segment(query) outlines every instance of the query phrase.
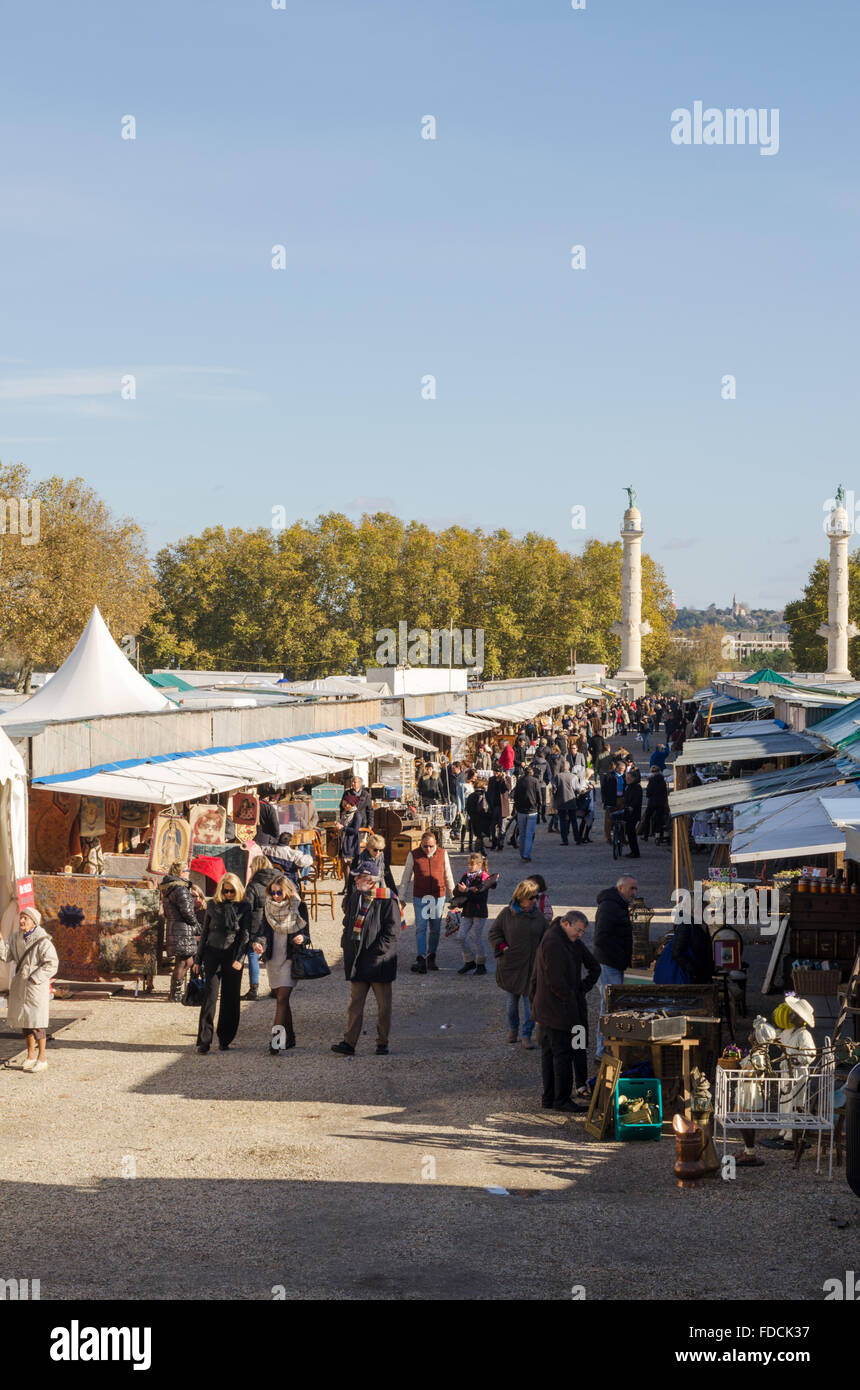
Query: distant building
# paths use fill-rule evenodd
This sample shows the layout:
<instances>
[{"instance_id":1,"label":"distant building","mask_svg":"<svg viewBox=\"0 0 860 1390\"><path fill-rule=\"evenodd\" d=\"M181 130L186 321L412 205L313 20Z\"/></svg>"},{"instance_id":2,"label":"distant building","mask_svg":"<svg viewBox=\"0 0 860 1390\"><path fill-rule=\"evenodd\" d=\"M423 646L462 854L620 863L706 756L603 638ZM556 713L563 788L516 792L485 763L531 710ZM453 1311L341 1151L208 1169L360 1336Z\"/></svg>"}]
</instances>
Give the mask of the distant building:
<instances>
[{"instance_id":1,"label":"distant building","mask_svg":"<svg viewBox=\"0 0 860 1390\"><path fill-rule=\"evenodd\" d=\"M788 631L774 631L739 630L724 634L722 642L723 660L744 662L753 652L781 652L790 650L790 635Z\"/></svg>"},{"instance_id":2,"label":"distant building","mask_svg":"<svg viewBox=\"0 0 860 1390\"><path fill-rule=\"evenodd\" d=\"M733 593L731 610L732 616L735 620L749 616L749 610L747 605L739 602Z\"/></svg>"}]
</instances>

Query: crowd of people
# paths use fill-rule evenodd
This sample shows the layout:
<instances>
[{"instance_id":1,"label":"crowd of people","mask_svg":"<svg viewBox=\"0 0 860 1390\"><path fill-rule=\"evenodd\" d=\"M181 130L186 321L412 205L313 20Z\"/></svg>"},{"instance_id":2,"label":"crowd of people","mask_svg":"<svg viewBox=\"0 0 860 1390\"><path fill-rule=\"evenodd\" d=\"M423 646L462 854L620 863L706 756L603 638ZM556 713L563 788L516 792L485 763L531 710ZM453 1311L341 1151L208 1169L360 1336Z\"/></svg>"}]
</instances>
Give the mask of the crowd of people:
<instances>
[{"instance_id":1,"label":"crowd of people","mask_svg":"<svg viewBox=\"0 0 860 1390\"><path fill-rule=\"evenodd\" d=\"M442 932L458 938L462 976L486 976L488 953L494 956L496 984L504 991L507 1040L530 1051L539 1025L544 1107L575 1112L587 1097L588 992L622 982L633 953L629 908L638 887L628 873L597 897L595 945L591 952L582 941L588 918L580 909L555 916L545 878L530 871L492 921L488 902L499 881L486 856L513 844L529 864L539 823L565 843L588 843L601 799L604 835L609 840L613 816L622 815L629 857L639 857L638 837L661 839L668 819L668 795L663 772L672 745L688 733L676 701L597 702L555 724L526 722L514 735L481 742L470 765L458 760L424 767L416 786L424 808L444 802L457 808L461 852L469 853L459 873L435 829L427 829L400 869L386 861L384 838L366 831L371 819L369 794L357 777L345 787L338 820L346 869L341 946L349 992L344 1033L331 1051L348 1057L356 1052L369 992L376 1000L376 1053L387 1055L399 948L410 898L414 913L416 957L410 969L421 976L438 971L437 955ZM264 851L250 864L248 884L227 872L208 901L177 862L160 885L168 948L174 959L170 996L179 1003L191 992L199 998L198 1053L229 1049L239 1027L242 972L247 962L250 982L245 999L259 999L259 971L264 964L274 1008L271 1049L276 1054L296 1046L291 996L302 975L303 949L311 947L308 913L299 880L311 857L291 848L272 819ZM637 761L626 748L611 752L610 738L639 739L651 765L644 797Z\"/></svg>"}]
</instances>

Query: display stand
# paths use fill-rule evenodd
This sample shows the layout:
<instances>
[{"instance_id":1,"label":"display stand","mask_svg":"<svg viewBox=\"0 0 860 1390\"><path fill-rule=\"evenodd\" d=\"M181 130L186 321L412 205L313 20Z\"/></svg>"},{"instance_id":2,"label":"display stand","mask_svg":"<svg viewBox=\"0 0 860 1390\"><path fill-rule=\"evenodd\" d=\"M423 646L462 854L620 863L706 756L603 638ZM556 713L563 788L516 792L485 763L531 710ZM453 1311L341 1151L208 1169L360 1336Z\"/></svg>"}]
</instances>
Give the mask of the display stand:
<instances>
[{"instance_id":1,"label":"display stand","mask_svg":"<svg viewBox=\"0 0 860 1390\"><path fill-rule=\"evenodd\" d=\"M817 1060L805 1075L766 1075L748 1070L728 1070L718 1066L715 1106L715 1119L722 1129L722 1155L725 1160L729 1130L810 1131L818 1135L816 1172L820 1171L822 1138L825 1133L830 1136L829 1175L832 1179L833 1152L835 1056L830 1038L825 1038L824 1046ZM794 1099L801 1101L801 1108L780 1110L780 1105Z\"/></svg>"}]
</instances>

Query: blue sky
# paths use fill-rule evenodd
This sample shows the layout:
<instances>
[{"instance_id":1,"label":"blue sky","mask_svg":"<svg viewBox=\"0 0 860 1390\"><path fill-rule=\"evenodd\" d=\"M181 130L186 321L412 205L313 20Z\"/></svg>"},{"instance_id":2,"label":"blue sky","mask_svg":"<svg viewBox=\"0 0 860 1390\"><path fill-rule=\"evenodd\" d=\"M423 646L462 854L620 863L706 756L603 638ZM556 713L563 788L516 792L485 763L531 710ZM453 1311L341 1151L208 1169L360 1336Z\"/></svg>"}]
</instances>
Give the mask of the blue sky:
<instances>
[{"instance_id":1,"label":"blue sky","mask_svg":"<svg viewBox=\"0 0 860 1390\"><path fill-rule=\"evenodd\" d=\"M153 548L211 524L267 525L280 504L291 518L377 507L440 524L543 530L567 548L616 536L627 483L637 486L649 551L663 564L679 604L742 599L771 607L796 596L816 555L824 554L823 505L840 480L860 498L856 442L858 275L856 69L860 24L857 0L727 0L715 7L678 0L589 0L583 12L563 0L289 0L277 11L268 0L148 0L146 5L48 1L5 11L0 195L0 459L26 463L36 476L82 474L115 509L143 523ZM755 147L673 145L670 114L699 100L712 107L779 108L780 152L767 158ZM571 245L586 246L587 269L570 269ZM136 400L121 400L120 379L136 376ZM436 400L421 400L423 375L437 377ZM572 506L586 506L586 530L571 530ZM422 116L436 117L437 140L421 139ZM723 375L736 376L737 399L721 399ZM275 244L286 246L286 269L270 268ZM135 116L136 140L121 139L123 116Z\"/></svg>"}]
</instances>

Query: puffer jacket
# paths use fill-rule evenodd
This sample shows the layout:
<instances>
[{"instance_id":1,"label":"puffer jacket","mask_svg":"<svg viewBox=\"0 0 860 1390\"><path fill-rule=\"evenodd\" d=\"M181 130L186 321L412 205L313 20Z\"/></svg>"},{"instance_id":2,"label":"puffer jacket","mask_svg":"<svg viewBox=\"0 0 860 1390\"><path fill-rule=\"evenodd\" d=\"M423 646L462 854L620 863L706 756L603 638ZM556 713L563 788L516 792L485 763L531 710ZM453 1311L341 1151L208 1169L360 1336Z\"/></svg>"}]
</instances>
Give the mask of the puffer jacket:
<instances>
[{"instance_id":1,"label":"puffer jacket","mask_svg":"<svg viewBox=\"0 0 860 1390\"><path fill-rule=\"evenodd\" d=\"M185 958L195 955L201 929L202 921L198 919L189 885L183 879L167 876L161 882L160 889L162 908L165 921L166 950L170 956Z\"/></svg>"}]
</instances>

